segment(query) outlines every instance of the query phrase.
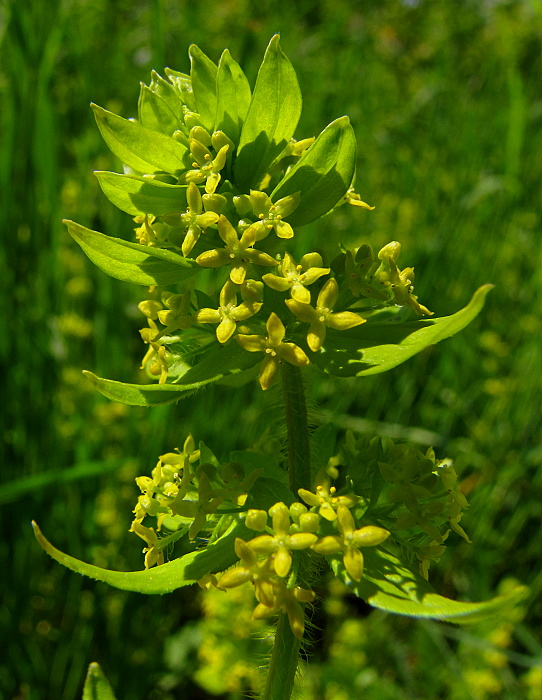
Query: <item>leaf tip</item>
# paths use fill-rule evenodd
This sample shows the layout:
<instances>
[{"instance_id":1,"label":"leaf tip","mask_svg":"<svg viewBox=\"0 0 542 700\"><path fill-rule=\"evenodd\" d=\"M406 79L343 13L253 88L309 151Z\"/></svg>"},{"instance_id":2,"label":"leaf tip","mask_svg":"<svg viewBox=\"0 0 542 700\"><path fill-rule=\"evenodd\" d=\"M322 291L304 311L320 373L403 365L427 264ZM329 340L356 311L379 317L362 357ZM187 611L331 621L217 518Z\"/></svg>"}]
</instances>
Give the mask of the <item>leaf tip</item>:
<instances>
[{"instance_id":1,"label":"leaf tip","mask_svg":"<svg viewBox=\"0 0 542 700\"><path fill-rule=\"evenodd\" d=\"M268 51L273 50L277 52L277 53L280 52L280 33L276 33L271 39L268 45L267 50Z\"/></svg>"},{"instance_id":2,"label":"leaf tip","mask_svg":"<svg viewBox=\"0 0 542 700\"><path fill-rule=\"evenodd\" d=\"M97 383L98 377L93 372L86 370L82 370L83 375L88 379L90 380L92 384L96 385Z\"/></svg>"},{"instance_id":3,"label":"leaf tip","mask_svg":"<svg viewBox=\"0 0 542 700\"><path fill-rule=\"evenodd\" d=\"M31 523L32 528L37 541L44 550L46 549L46 542L47 542L40 529L36 521L32 520Z\"/></svg>"}]
</instances>

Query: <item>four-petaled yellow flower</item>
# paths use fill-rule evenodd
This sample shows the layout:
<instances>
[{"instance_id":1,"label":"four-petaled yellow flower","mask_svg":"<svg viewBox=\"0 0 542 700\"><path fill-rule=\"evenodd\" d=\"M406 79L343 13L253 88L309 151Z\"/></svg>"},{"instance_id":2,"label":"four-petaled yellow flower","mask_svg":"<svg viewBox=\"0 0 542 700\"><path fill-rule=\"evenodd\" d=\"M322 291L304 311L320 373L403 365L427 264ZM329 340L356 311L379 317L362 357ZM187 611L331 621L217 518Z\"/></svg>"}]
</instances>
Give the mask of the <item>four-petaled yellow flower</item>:
<instances>
[{"instance_id":1,"label":"four-petaled yellow flower","mask_svg":"<svg viewBox=\"0 0 542 700\"><path fill-rule=\"evenodd\" d=\"M232 336L235 331L237 323L244 321L256 314L262 306L262 302L252 300L251 297L244 292L245 286L241 286L241 294L244 300L241 304L237 305L237 286L229 278L220 292L220 305L218 309L204 308L195 313L193 318L198 323L219 323L216 332L216 337L220 343L226 343Z\"/></svg>"},{"instance_id":2,"label":"four-petaled yellow flower","mask_svg":"<svg viewBox=\"0 0 542 700\"><path fill-rule=\"evenodd\" d=\"M290 254L286 252L280 266L282 277L271 273L263 275L262 280L271 288L277 291L283 292L290 289L291 297L299 303L310 304L311 298L310 292L306 287L314 282L324 275L329 274L330 269L322 267L323 263L321 256L317 253L308 253L301 258L300 264L296 264L295 260Z\"/></svg>"},{"instance_id":3,"label":"four-petaled yellow flower","mask_svg":"<svg viewBox=\"0 0 542 700\"><path fill-rule=\"evenodd\" d=\"M273 555L275 571L279 576L284 577L289 573L292 562L291 550L299 550L306 549L317 541L318 537L314 533L302 532L290 534L290 516L288 508L284 503L280 502L274 505L268 512L272 518L274 535L262 535L250 540L247 544L253 551L260 554Z\"/></svg>"},{"instance_id":4,"label":"four-petaled yellow flower","mask_svg":"<svg viewBox=\"0 0 542 700\"><path fill-rule=\"evenodd\" d=\"M260 219L249 227L255 233L255 242L264 239L274 229L278 237L284 239L293 238L294 232L290 224L282 220L293 212L299 204L300 198L299 192L293 195L289 195L279 200L274 204L266 193L255 190L251 190L249 199L252 206L253 213Z\"/></svg>"},{"instance_id":5,"label":"four-petaled yellow flower","mask_svg":"<svg viewBox=\"0 0 542 700\"><path fill-rule=\"evenodd\" d=\"M330 480L324 470L320 470L316 478L316 494L303 488L298 489L298 493L304 502L313 508L318 508L319 515L329 521L334 521L337 517L337 510L340 505L349 508L353 507L361 498L353 494L336 495L336 488L330 485Z\"/></svg>"},{"instance_id":6,"label":"four-petaled yellow flower","mask_svg":"<svg viewBox=\"0 0 542 700\"><path fill-rule=\"evenodd\" d=\"M237 555L241 561L241 565L230 569L221 576L217 583L218 589L227 589L239 586L249 581L254 584L256 597L259 602L269 608L273 608L275 600L273 585L274 568L271 558L267 557L263 562L259 562L256 554L242 538L236 538L234 547Z\"/></svg>"},{"instance_id":7,"label":"four-petaled yellow flower","mask_svg":"<svg viewBox=\"0 0 542 700\"><path fill-rule=\"evenodd\" d=\"M296 366L304 366L309 364L309 359L303 350L293 343L283 341L286 332L283 324L274 311L269 317L266 325L267 329L267 337L256 335L248 335L240 334L235 337L244 349L250 352L264 352L266 355L261 365L259 377L260 384L263 390L268 389L272 384L277 374L280 362L284 360Z\"/></svg>"},{"instance_id":8,"label":"four-petaled yellow flower","mask_svg":"<svg viewBox=\"0 0 542 700\"><path fill-rule=\"evenodd\" d=\"M250 228L245 230L240 239L237 232L225 216L221 215L218 221L218 232L225 244L224 248L208 250L197 257L196 262L203 267L216 268L226 265L231 265L230 278L235 284L242 284L246 277L247 265L251 263L266 266L274 266L278 264L276 260L266 253L257 250L253 248L255 241L255 231L250 232Z\"/></svg>"},{"instance_id":9,"label":"four-petaled yellow flower","mask_svg":"<svg viewBox=\"0 0 542 700\"><path fill-rule=\"evenodd\" d=\"M332 278L325 283L318 296L316 309L309 304L299 302L295 299L289 299L285 301L289 308L299 320L310 324L307 336L307 343L312 352L317 352L323 345L326 335L326 328L329 327L338 330L345 330L364 323L365 319L355 313L347 311L335 313L331 312L337 300L339 292L337 282Z\"/></svg>"},{"instance_id":10,"label":"four-petaled yellow flower","mask_svg":"<svg viewBox=\"0 0 542 700\"><path fill-rule=\"evenodd\" d=\"M364 559L359 547L380 545L389 535L389 531L376 526L366 526L356 530L354 518L349 509L343 505L339 505L337 511L337 524L340 534L326 536L313 545L312 549L318 553L325 555L331 555L342 551L344 566L349 575L356 581L360 581L363 574Z\"/></svg>"}]
</instances>

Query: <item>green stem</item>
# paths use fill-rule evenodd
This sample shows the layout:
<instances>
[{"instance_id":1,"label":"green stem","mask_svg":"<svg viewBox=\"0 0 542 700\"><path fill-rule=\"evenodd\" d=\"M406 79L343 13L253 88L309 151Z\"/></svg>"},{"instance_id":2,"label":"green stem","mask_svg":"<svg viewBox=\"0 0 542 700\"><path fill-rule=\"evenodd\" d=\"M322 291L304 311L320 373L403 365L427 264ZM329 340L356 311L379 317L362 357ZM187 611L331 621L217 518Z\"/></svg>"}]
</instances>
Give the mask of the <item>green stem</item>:
<instances>
[{"instance_id":1,"label":"green stem","mask_svg":"<svg viewBox=\"0 0 542 700\"><path fill-rule=\"evenodd\" d=\"M310 488L311 477L310 464L310 445L307 412L303 382L300 369L287 363L282 364L282 376L287 433L289 485L292 492L296 495L299 488ZM289 700L293 689L301 642L293 633L286 614L281 612L278 619L274 643L266 685L261 700ZM304 586L304 552L299 552L300 558L296 585Z\"/></svg>"},{"instance_id":2,"label":"green stem","mask_svg":"<svg viewBox=\"0 0 542 700\"><path fill-rule=\"evenodd\" d=\"M296 496L299 488L309 489L311 484L310 459L310 447L307 412L302 374L300 368L286 362L282 363L282 378L287 430L289 485L291 490Z\"/></svg>"},{"instance_id":3,"label":"green stem","mask_svg":"<svg viewBox=\"0 0 542 700\"><path fill-rule=\"evenodd\" d=\"M289 700L292 692L298 663L299 652L301 641L295 637L290 627L287 615L281 612L278 619L273 650L266 684L261 700Z\"/></svg>"}]
</instances>

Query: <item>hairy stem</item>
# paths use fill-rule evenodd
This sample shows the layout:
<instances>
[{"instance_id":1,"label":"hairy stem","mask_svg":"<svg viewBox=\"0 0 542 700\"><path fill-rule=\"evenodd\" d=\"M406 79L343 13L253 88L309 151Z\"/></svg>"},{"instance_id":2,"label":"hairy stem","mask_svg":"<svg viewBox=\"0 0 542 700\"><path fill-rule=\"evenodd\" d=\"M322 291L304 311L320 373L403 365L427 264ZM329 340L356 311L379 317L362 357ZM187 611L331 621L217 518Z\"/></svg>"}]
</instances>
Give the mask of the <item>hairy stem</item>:
<instances>
[{"instance_id":1,"label":"hairy stem","mask_svg":"<svg viewBox=\"0 0 542 700\"><path fill-rule=\"evenodd\" d=\"M310 466L310 447L307 412L303 382L300 369L287 363L282 364L282 376L287 432L289 487L296 496L299 488L310 488L311 475ZM261 700L288 700L292 693L298 662L301 641L293 634L286 613L281 613L279 617L266 685ZM298 570L297 584L303 586L304 582L304 553L299 553L301 557Z\"/></svg>"},{"instance_id":2,"label":"hairy stem","mask_svg":"<svg viewBox=\"0 0 542 700\"><path fill-rule=\"evenodd\" d=\"M301 641L295 637L290 627L287 615L281 612L278 619L274 643L266 685L261 700L289 700L292 692L298 663L299 652Z\"/></svg>"},{"instance_id":3,"label":"hairy stem","mask_svg":"<svg viewBox=\"0 0 542 700\"><path fill-rule=\"evenodd\" d=\"M282 366L282 378L287 430L289 485L290 489L296 496L299 488L310 489L311 476L310 467L310 447L307 412L302 374L300 368L285 362Z\"/></svg>"}]
</instances>

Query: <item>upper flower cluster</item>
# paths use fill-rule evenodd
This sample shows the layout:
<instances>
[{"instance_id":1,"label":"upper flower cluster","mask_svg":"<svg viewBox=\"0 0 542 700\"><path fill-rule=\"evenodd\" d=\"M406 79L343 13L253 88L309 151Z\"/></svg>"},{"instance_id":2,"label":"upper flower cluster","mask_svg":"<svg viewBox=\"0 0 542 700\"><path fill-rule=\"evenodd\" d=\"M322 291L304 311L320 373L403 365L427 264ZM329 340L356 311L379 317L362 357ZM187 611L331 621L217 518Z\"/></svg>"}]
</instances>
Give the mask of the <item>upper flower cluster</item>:
<instances>
[{"instance_id":1,"label":"upper flower cluster","mask_svg":"<svg viewBox=\"0 0 542 700\"><path fill-rule=\"evenodd\" d=\"M412 293L413 268L398 270L396 263L401 246L393 242L381 250L376 261L369 246L343 252L328 266L317 251L303 250L298 263L289 247L294 242L299 252L298 229L347 202L361 209L371 209L352 188L356 164L355 137L347 116L334 121L316 138L294 139L301 110L301 95L295 74L275 35L268 46L253 91L239 66L225 50L217 66L197 46L190 47L190 75L166 69L166 79L153 72L150 84L141 86L137 120L127 120L94 106L97 123L109 147L124 162L125 174L97 173L104 193L118 206L135 217L138 245L175 256L162 258L187 266L174 291L152 286L152 297L139 306L149 323L140 333L149 347L142 365L162 383L176 380L210 345L210 332L221 345L236 342L247 352L262 353L259 380L263 389L270 387L282 361L304 366L325 349L326 337L361 325L375 308L390 305L408 306L419 314L429 314ZM200 269L205 288L194 284L194 275Z\"/></svg>"}]
</instances>

